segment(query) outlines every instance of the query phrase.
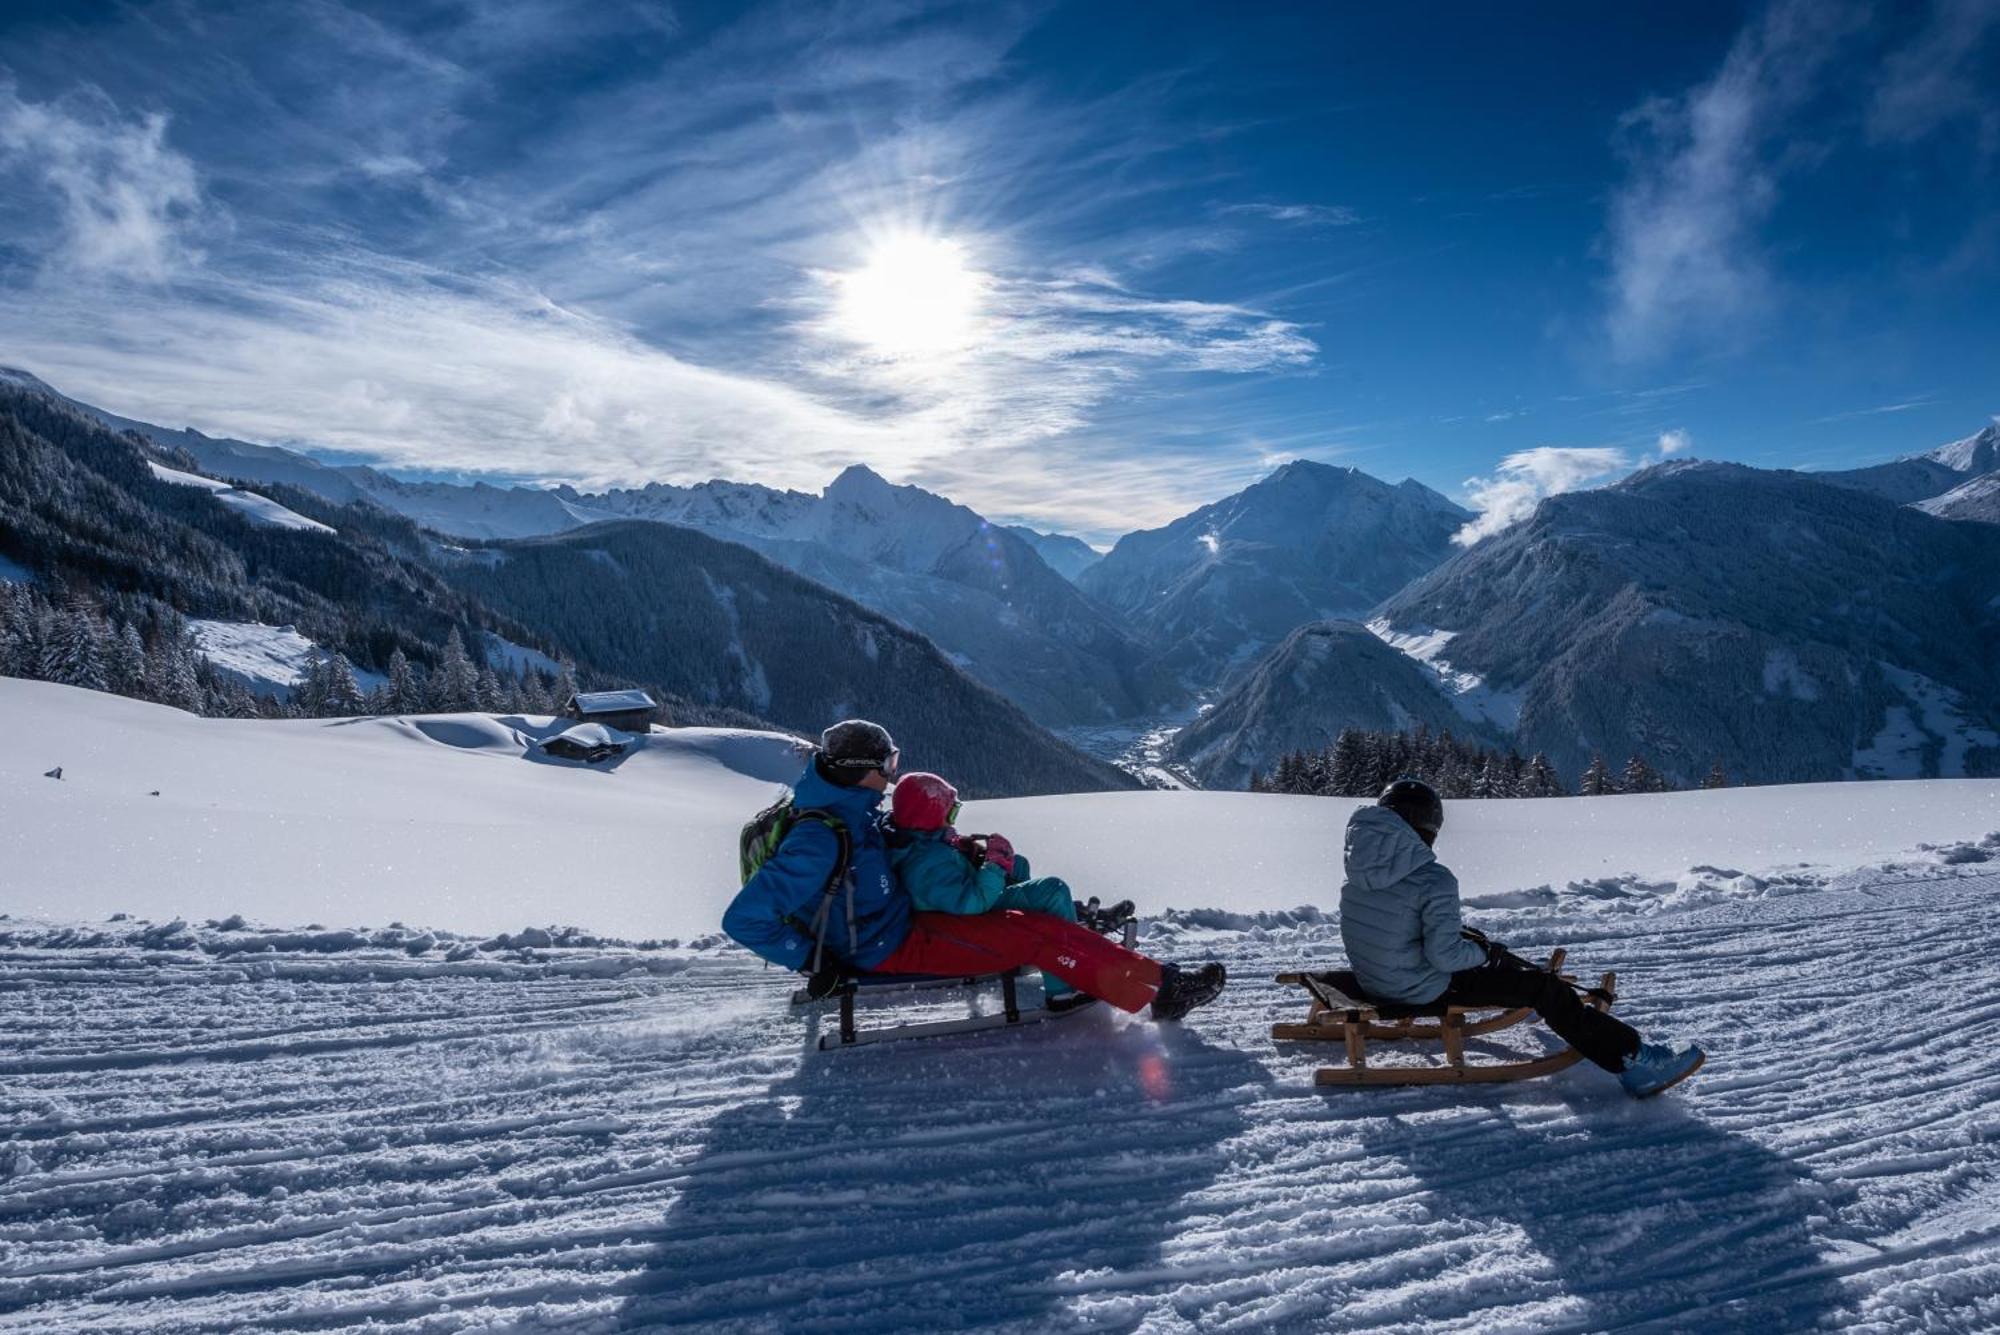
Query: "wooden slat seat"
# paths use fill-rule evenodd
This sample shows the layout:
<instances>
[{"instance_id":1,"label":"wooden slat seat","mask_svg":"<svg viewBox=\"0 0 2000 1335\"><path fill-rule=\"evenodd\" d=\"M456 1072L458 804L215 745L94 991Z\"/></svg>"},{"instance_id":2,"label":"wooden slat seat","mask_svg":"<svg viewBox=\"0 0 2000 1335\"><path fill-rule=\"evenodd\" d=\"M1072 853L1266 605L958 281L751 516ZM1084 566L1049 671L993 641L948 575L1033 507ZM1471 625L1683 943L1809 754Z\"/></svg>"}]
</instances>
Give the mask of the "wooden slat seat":
<instances>
[{"instance_id":1,"label":"wooden slat seat","mask_svg":"<svg viewBox=\"0 0 2000 1335\"><path fill-rule=\"evenodd\" d=\"M1468 1063L1463 1040L1516 1025L1534 1016L1531 1008L1390 1003L1369 998L1353 971L1278 974L1277 981L1304 987L1312 1001L1304 1023L1274 1023L1271 1036L1280 1041L1341 1042L1346 1047L1347 1066L1322 1068L1315 1078L1320 1085L1397 1085L1510 1081L1550 1074L1575 1063L1582 1055L1572 1049L1536 1059L1500 1064ZM1371 1040L1432 1040L1442 1042L1446 1065L1371 1067L1367 1064L1367 1043ZM1585 993L1586 1003L1607 1010L1615 998L1615 974L1605 973L1599 985ZM1547 971L1573 983L1573 978L1560 972L1566 953L1558 948L1544 965Z\"/></svg>"}]
</instances>

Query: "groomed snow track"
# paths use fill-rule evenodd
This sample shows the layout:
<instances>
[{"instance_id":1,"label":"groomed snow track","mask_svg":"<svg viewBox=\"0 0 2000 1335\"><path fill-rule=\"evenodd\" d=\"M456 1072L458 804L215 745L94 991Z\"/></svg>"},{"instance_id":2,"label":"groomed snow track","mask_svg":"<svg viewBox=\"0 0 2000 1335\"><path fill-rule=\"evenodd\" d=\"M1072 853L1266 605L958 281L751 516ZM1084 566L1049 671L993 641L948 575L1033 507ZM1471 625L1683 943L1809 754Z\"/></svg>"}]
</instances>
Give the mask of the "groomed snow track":
<instances>
[{"instance_id":1,"label":"groomed snow track","mask_svg":"<svg viewBox=\"0 0 2000 1335\"><path fill-rule=\"evenodd\" d=\"M1588 1066L1525 1086L1440 1090L1316 1090L1319 1052L1265 1037L1297 995L1266 980L1280 968L1332 963L1338 942L1328 927L1181 935L1182 954L1218 953L1236 980L1224 1001L1173 1031L1100 1013L1034 1031L818 1056L784 998L790 981L732 953L697 958L672 977L522 963L473 971L386 953L236 955L14 942L0 960L0 1329L37 1332L397 1329L603 1332L659 1329L1552 1330L1982 1330L2000 1324L2000 875L1985 866L1942 867L1915 877L1851 878L1843 887L1620 920L1546 910L1520 918L1509 941L1526 952L1562 941L1579 967L1619 970L1622 1013L1646 1030L1701 1039L1712 1058L1684 1092L1636 1105Z\"/></svg>"}]
</instances>

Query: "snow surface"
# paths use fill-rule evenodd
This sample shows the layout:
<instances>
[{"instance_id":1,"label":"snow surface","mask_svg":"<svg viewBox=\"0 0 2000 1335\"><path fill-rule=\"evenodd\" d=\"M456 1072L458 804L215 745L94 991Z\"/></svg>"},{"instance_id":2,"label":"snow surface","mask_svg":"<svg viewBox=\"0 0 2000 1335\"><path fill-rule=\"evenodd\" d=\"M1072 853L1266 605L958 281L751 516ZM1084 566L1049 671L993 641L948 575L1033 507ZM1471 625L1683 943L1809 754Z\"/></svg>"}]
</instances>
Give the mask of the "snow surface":
<instances>
[{"instance_id":1,"label":"snow surface","mask_svg":"<svg viewBox=\"0 0 2000 1335\"><path fill-rule=\"evenodd\" d=\"M235 488L224 482L166 467L149 459L148 464L156 479L173 484L197 487L211 492L217 500L241 513L252 522L262 526L330 533L337 531L329 526L293 511L261 495Z\"/></svg>"},{"instance_id":2,"label":"snow surface","mask_svg":"<svg viewBox=\"0 0 2000 1335\"><path fill-rule=\"evenodd\" d=\"M561 672L560 664L540 651L516 644L490 631L481 633L485 646L485 663L505 676L519 677L525 666L556 677ZM494 556L498 553L484 553Z\"/></svg>"},{"instance_id":3,"label":"snow surface","mask_svg":"<svg viewBox=\"0 0 2000 1335\"><path fill-rule=\"evenodd\" d=\"M1406 632L1396 630L1385 617L1366 622L1369 631L1428 670L1455 707L1466 719L1494 726L1508 733L1518 730L1522 704L1521 692L1490 687L1480 675L1453 668L1442 652L1457 632L1429 628Z\"/></svg>"},{"instance_id":4,"label":"snow surface","mask_svg":"<svg viewBox=\"0 0 2000 1335\"><path fill-rule=\"evenodd\" d=\"M1531 802L1454 803L1439 849L1464 879L1475 919L1527 954L1567 943L1579 972L1618 969L1622 1012L1650 1036L1700 1039L1711 1060L1681 1091L1638 1105L1588 1066L1531 1084L1449 1090L1318 1090L1310 1075L1328 1054L1267 1036L1305 1007L1272 973L1342 962L1331 907L1345 801L1212 793L1138 793L977 803L963 824L1009 832L1045 871L1140 900L1150 954L1227 962L1231 990L1178 1028L1097 1012L1020 1033L819 1054L783 999L796 982L711 935L667 946L533 924L712 924L732 886L735 826L797 766L784 738L714 730L659 730L608 773L522 762L543 721L468 715L328 723L220 721L41 683L0 681L0 995L0 1330L194 1333L236 1329L584 1332L657 1330L1988 1330L2000 1325L2000 783L1938 780Z\"/></svg>"},{"instance_id":5,"label":"snow surface","mask_svg":"<svg viewBox=\"0 0 2000 1335\"><path fill-rule=\"evenodd\" d=\"M223 917L240 912L275 922L383 923L395 918L490 933L557 919L628 938L712 935L737 886L736 833L801 767L794 739L771 733L659 728L614 762L593 768L545 764L538 743L572 725L567 719L471 714L299 721L205 720L147 702L0 677L0 804L12 815L0 832L0 912L41 916ZM1468 896L1566 896L1618 917L1741 875L1792 876L1869 863L2000 828L2000 779L1804 785L1592 799L1451 802L1451 861ZM1352 800L1183 790L968 802L959 827L1007 833L1045 873L1064 875L1081 896L1132 897L1149 914L1170 908L1250 915L1329 909L1337 896L1339 843ZM576 848L590 849L591 875L574 874ZM77 830L89 830L90 858L74 856ZM1599 888L1613 881L1632 888L1614 897ZM41 777L61 764L62 783Z\"/></svg>"},{"instance_id":6,"label":"snow surface","mask_svg":"<svg viewBox=\"0 0 2000 1335\"><path fill-rule=\"evenodd\" d=\"M263 695L286 696L302 678L309 657L317 646L289 625L276 627L261 624L192 619L187 623L202 654L217 670ZM365 693L387 683L384 675L355 667L356 682Z\"/></svg>"}]
</instances>

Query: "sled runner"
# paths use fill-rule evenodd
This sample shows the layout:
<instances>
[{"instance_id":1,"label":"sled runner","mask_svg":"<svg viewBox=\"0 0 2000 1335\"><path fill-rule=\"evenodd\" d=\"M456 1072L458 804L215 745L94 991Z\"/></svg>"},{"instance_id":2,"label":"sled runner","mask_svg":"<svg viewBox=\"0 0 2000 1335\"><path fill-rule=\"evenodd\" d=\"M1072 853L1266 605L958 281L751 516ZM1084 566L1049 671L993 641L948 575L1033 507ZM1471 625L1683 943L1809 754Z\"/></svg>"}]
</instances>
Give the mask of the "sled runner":
<instances>
[{"instance_id":1,"label":"sled runner","mask_svg":"<svg viewBox=\"0 0 2000 1335\"><path fill-rule=\"evenodd\" d=\"M1088 1012L1093 1006L1081 1005L1054 1012L1045 1006L1021 1007L1017 979L1035 971L1024 966L1007 972L975 975L856 974L849 977L826 1001L838 1003L838 1032L819 1035L818 1048L823 1051L901 1040L966 1034L1017 1027ZM864 1029L857 1022L857 1003L874 999L896 1000L904 994L962 990L971 1005L988 984L999 984L1001 1008L998 1012L968 1015L964 1018L902 1023ZM1136 920L1128 918L1118 925L1123 943L1130 949L1136 942ZM795 1008L819 1005L802 988L794 992L790 1002Z\"/></svg>"},{"instance_id":2,"label":"sled runner","mask_svg":"<svg viewBox=\"0 0 2000 1335\"><path fill-rule=\"evenodd\" d=\"M1274 1024L1271 1037L1283 1041L1336 1041L1345 1043L1347 1065L1321 1068L1315 1078L1318 1085L1412 1085L1509 1082L1547 1076L1575 1064L1583 1055L1574 1048L1539 1058L1500 1063L1468 1062L1463 1040L1509 1028L1533 1017L1531 1008L1469 1007L1443 1004L1407 1005L1368 999L1352 971L1278 974L1277 982L1303 987L1312 998L1306 1022ZM1441 1041L1447 1061L1445 1065L1370 1067L1366 1059L1369 1040ZM1587 1004L1607 1010L1615 999L1615 974L1606 972L1598 986L1582 993ZM1543 968L1558 975L1566 953L1558 948Z\"/></svg>"}]
</instances>

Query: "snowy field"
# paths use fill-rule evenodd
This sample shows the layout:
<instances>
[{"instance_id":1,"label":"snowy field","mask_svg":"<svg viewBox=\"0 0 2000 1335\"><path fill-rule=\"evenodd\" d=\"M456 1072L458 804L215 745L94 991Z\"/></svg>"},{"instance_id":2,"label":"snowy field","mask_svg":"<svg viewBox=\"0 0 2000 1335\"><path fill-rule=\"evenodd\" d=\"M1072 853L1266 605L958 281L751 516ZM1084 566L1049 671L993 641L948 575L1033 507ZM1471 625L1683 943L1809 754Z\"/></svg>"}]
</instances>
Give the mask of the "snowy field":
<instances>
[{"instance_id":1,"label":"snowy field","mask_svg":"<svg viewBox=\"0 0 2000 1335\"><path fill-rule=\"evenodd\" d=\"M1154 954L1229 962L1231 991L1177 1030L1103 1013L1019 1033L808 1055L812 1027L782 1004L792 981L707 935L732 885L733 827L794 763L780 740L743 733L659 733L609 774L523 759L539 721L464 717L336 724L209 722L114 698L0 679L0 1186L0 1331L47 1331L1234 1330L1994 1330L2000 1310L2000 785L1958 781L1454 806L1443 842L1484 924L1525 952L1566 943L1581 970L1618 969L1623 1013L1650 1034L1703 1041L1711 1062L1683 1091L1639 1105L1587 1066L1532 1084L1463 1090L1317 1090L1313 1050L1268 1039L1268 1025L1303 1009L1272 973L1340 961L1330 909L1344 802L1155 792L980 804L964 824L1006 830L1047 870L1141 901ZM608 936L521 929L572 921Z\"/></svg>"}]
</instances>

